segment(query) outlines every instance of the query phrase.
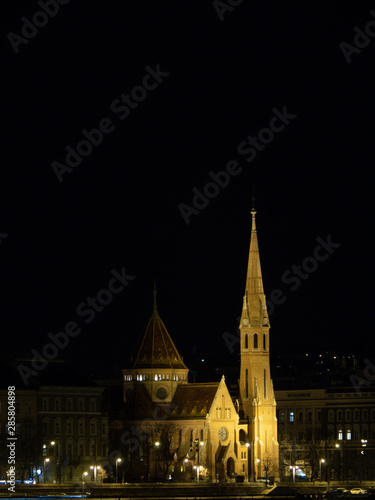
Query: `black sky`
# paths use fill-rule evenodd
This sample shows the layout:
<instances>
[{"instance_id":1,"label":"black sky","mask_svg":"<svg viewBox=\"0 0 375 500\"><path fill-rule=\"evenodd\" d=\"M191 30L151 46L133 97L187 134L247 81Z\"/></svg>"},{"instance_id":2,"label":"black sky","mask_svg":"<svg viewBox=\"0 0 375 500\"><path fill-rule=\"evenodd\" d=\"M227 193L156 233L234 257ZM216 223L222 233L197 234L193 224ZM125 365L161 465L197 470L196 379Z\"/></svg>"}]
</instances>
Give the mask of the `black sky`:
<instances>
[{"instance_id":1,"label":"black sky","mask_svg":"<svg viewBox=\"0 0 375 500\"><path fill-rule=\"evenodd\" d=\"M3 352L30 353L32 348L41 351L48 341L47 334L62 330L68 321L76 321L82 330L60 354L92 371L102 366L122 366L136 339L143 332L152 310L152 286L156 279L159 311L181 354L188 358L195 346L198 352L228 362L237 362L222 338L225 332L235 335L244 290L250 232L251 193L255 188L258 234L266 295L280 288L286 300L271 313L272 352L367 350L373 345L374 300L373 227L374 62L375 42L371 37L347 63L339 43L353 43L356 27L363 29L372 19L373 2L254 2L245 0L220 18L213 2L69 2L15 53L8 36L10 32L21 35L24 15L29 20L42 8L37 2L7 2L1 26L2 39L3 131L0 210L1 327ZM60 183L51 165L53 161L64 162L67 144L74 149L83 136L81 130L97 128L102 119L109 118L115 129ZM237 160L242 171L186 225L178 204L192 205L193 189L202 190L211 179L209 173L222 171L230 160ZM113 271L124 269L135 278L88 324L75 311L82 302L107 286ZM237 149L240 143L269 125L275 110L297 115L249 164ZM142 83L149 67L168 74L124 120L111 107L116 100ZM319 238L341 244L293 291L281 275L314 254Z\"/></svg>"}]
</instances>

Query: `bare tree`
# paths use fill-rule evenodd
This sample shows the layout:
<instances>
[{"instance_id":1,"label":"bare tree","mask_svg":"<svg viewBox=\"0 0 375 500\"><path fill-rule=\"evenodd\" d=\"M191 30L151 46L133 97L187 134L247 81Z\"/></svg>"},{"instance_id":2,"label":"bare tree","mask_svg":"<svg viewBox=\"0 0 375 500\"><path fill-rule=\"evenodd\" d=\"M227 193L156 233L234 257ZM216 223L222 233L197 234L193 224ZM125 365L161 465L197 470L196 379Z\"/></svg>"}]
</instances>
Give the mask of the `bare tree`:
<instances>
[{"instance_id":1,"label":"bare tree","mask_svg":"<svg viewBox=\"0 0 375 500\"><path fill-rule=\"evenodd\" d=\"M154 451L156 458L156 463L159 464L163 478L166 478L170 469L172 464L176 461L177 452L180 446L181 436L178 428L175 424L163 422L161 423L155 423L154 432Z\"/></svg>"}]
</instances>

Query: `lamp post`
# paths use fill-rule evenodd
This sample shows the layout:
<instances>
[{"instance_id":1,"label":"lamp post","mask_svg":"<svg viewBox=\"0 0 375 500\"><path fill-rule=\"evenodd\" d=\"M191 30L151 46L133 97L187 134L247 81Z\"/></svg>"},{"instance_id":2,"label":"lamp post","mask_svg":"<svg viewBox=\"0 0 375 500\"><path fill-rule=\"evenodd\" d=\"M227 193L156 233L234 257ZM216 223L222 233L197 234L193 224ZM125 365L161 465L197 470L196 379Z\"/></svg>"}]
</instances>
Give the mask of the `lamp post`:
<instances>
[{"instance_id":1,"label":"lamp post","mask_svg":"<svg viewBox=\"0 0 375 500\"><path fill-rule=\"evenodd\" d=\"M54 461L54 468L52 467L52 463L51 466L51 471L54 469L54 481L56 483L58 478L57 469L56 449L56 448L55 447L51 454L51 451L49 448L48 451L50 455L52 454L55 458ZM54 447L56 443L54 442L56 441L52 441L48 444L50 444L50 446Z\"/></svg>"},{"instance_id":2,"label":"lamp post","mask_svg":"<svg viewBox=\"0 0 375 500\"><path fill-rule=\"evenodd\" d=\"M155 444L154 456L155 468L155 478L157 478L157 456L156 452L160 445L160 442L156 441Z\"/></svg>"},{"instance_id":3,"label":"lamp post","mask_svg":"<svg viewBox=\"0 0 375 500\"><path fill-rule=\"evenodd\" d=\"M49 458L45 458L44 463L44 483L46 483L47 469L47 463L49 462Z\"/></svg>"},{"instance_id":4,"label":"lamp post","mask_svg":"<svg viewBox=\"0 0 375 500\"><path fill-rule=\"evenodd\" d=\"M87 477L88 473L89 472L83 472L82 479L82 491L84 491L85 481Z\"/></svg>"},{"instance_id":5,"label":"lamp post","mask_svg":"<svg viewBox=\"0 0 375 500\"><path fill-rule=\"evenodd\" d=\"M250 482L251 473L250 468L250 444L248 443L246 443L247 451L247 457L248 461L247 468L247 481Z\"/></svg>"},{"instance_id":6,"label":"lamp post","mask_svg":"<svg viewBox=\"0 0 375 500\"><path fill-rule=\"evenodd\" d=\"M196 470L196 481L199 482L199 466L194 466L193 469Z\"/></svg>"},{"instance_id":7,"label":"lamp post","mask_svg":"<svg viewBox=\"0 0 375 500\"><path fill-rule=\"evenodd\" d=\"M319 478L321 482L322 480L322 464L325 463L325 459L320 459L319 464Z\"/></svg>"},{"instance_id":8,"label":"lamp post","mask_svg":"<svg viewBox=\"0 0 375 500\"><path fill-rule=\"evenodd\" d=\"M118 483L118 464L121 463L121 458L117 458L116 461L116 483Z\"/></svg>"},{"instance_id":9,"label":"lamp post","mask_svg":"<svg viewBox=\"0 0 375 500\"><path fill-rule=\"evenodd\" d=\"M335 446L338 452L338 477L339 483L341 480L341 451L340 446L341 445L337 444Z\"/></svg>"},{"instance_id":10,"label":"lamp post","mask_svg":"<svg viewBox=\"0 0 375 500\"><path fill-rule=\"evenodd\" d=\"M361 444L363 449L361 450L361 454L363 457L363 468L362 477L363 481L365 479L366 471L366 456L365 449L367 445L367 439L361 439Z\"/></svg>"}]
</instances>

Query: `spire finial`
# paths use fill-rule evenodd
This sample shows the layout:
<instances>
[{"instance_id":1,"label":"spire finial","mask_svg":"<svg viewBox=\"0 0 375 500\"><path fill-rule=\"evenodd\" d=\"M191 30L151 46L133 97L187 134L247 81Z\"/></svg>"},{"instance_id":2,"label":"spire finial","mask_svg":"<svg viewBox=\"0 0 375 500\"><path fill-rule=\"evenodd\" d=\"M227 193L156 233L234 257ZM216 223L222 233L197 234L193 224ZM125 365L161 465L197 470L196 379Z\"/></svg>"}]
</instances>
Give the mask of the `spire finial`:
<instances>
[{"instance_id":1,"label":"spire finial","mask_svg":"<svg viewBox=\"0 0 375 500\"><path fill-rule=\"evenodd\" d=\"M252 194L252 208L251 212L252 218L252 231L254 231L256 230L255 217L256 213L255 208L255 198L256 200L254 193L254 189L253 187Z\"/></svg>"},{"instance_id":2,"label":"spire finial","mask_svg":"<svg viewBox=\"0 0 375 500\"><path fill-rule=\"evenodd\" d=\"M253 187L252 194L252 211L255 211L255 198L254 189Z\"/></svg>"},{"instance_id":3,"label":"spire finial","mask_svg":"<svg viewBox=\"0 0 375 500\"><path fill-rule=\"evenodd\" d=\"M153 313L156 314L157 314L157 308L156 295L157 293L155 279L154 280L153 297Z\"/></svg>"}]
</instances>

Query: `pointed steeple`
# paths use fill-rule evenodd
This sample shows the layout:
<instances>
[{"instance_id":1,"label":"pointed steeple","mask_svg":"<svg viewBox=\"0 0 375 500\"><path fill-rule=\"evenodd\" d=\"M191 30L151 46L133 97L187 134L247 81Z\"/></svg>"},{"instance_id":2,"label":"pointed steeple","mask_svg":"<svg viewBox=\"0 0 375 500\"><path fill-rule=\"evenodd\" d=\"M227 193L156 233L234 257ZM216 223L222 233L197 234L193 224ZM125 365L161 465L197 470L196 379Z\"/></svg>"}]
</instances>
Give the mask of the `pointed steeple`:
<instances>
[{"instance_id":1,"label":"pointed steeple","mask_svg":"<svg viewBox=\"0 0 375 500\"><path fill-rule=\"evenodd\" d=\"M132 367L133 369L146 368L162 368L187 369L162 320L158 312L157 307L156 296L157 292L155 283L154 282L153 297L153 311L145 332L143 336Z\"/></svg>"},{"instance_id":2,"label":"pointed steeple","mask_svg":"<svg viewBox=\"0 0 375 500\"><path fill-rule=\"evenodd\" d=\"M160 318L157 309L157 303L156 298L157 292L155 280L154 281L153 298L153 309L152 318Z\"/></svg>"},{"instance_id":3,"label":"pointed steeple","mask_svg":"<svg viewBox=\"0 0 375 500\"><path fill-rule=\"evenodd\" d=\"M264 291L260 259L256 226L256 213L254 205L254 195L252 199L253 203L251 212L252 220L251 235L246 282L244 302L244 309L245 307L245 301L247 308L247 316L252 326L269 324L268 316ZM244 310L241 317L244 318Z\"/></svg>"}]
</instances>

